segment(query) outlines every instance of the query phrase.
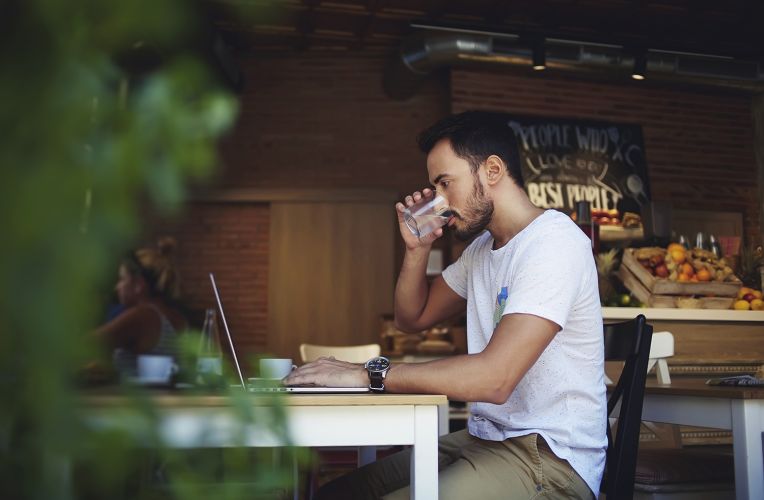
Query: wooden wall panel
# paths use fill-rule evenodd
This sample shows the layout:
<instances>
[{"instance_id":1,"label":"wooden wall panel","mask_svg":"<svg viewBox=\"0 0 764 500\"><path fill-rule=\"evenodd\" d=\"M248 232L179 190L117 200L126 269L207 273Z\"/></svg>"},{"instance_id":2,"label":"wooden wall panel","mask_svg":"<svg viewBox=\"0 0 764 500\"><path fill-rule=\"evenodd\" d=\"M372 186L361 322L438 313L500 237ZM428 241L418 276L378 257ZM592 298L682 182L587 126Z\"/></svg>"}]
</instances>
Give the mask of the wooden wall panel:
<instances>
[{"instance_id":1,"label":"wooden wall panel","mask_svg":"<svg viewBox=\"0 0 764 500\"><path fill-rule=\"evenodd\" d=\"M299 344L303 342L325 345L349 345L379 342L380 315L391 311L394 285L393 248L394 215L388 203L343 203L317 202L313 203L274 203L271 207L271 217L268 332L269 352L299 360Z\"/></svg>"}]
</instances>

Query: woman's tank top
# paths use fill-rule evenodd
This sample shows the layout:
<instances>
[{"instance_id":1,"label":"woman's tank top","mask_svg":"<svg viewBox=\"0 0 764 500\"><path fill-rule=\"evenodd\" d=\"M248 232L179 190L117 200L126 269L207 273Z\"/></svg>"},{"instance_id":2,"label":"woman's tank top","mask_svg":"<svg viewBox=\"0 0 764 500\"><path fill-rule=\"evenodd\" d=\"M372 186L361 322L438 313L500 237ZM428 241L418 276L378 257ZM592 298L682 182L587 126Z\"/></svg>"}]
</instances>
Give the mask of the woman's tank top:
<instances>
[{"instance_id":1,"label":"woman's tank top","mask_svg":"<svg viewBox=\"0 0 764 500\"><path fill-rule=\"evenodd\" d=\"M140 354L153 355L164 355L176 357L178 353L177 331L170 321L155 304L148 304L158 315L160 319L160 333L159 338L155 346L147 352ZM129 349L123 348L115 348L113 355L113 360L115 368L121 376L133 377L137 375L137 355Z\"/></svg>"}]
</instances>

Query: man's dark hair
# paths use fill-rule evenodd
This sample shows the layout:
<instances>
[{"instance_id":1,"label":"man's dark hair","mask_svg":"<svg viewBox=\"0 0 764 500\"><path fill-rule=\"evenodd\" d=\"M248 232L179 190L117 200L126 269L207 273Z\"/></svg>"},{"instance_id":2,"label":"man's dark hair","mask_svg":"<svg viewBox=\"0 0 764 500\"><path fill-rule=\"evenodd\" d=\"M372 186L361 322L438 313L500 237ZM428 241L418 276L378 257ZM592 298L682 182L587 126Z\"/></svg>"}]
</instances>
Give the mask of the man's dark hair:
<instances>
[{"instance_id":1,"label":"man's dark hair","mask_svg":"<svg viewBox=\"0 0 764 500\"><path fill-rule=\"evenodd\" d=\"M491 155L495 155L502 159L507 167L507 171L512 179L522 188L524 184L522 177L517 146L512 130L508 126L506 117L498 113L483 111L468 111L458 114L447 116L419 134L417 141L420 148L427 155L441 139L448 139L455 154L469 163L473 173L477 172L480 165Z\"/></svg>"}]
</instances>

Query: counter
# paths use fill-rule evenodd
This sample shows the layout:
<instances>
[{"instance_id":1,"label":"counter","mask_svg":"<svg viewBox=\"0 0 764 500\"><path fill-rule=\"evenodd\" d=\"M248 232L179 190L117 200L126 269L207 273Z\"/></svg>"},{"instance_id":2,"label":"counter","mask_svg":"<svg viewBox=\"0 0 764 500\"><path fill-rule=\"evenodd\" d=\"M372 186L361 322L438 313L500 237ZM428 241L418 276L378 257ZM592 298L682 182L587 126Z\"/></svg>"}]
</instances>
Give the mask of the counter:
<instances>
[{"instance_id":1,"label":"counter","mask_svg":"<svg viewBox=\"0 0 764 500\"><path fill-rule=\"evenodd\" d=\"M740 311L729 309L690 309L668 308L646 308L624 307L602 307L603 320L622 320L631 319L640 314L644 314L648 320L694 321L753 322L761 323L764 329L764 311Z\"/></svg>"},{"instance_id":2,"label":"counter","mask_svg":"<svg viewBox=\"0 0 764 500\"><path fill-rule=\"evenodd\" d=\"M602 307L603 319L608 322L630 319L639 314L644 314L650 324L654 326L654 331L669 331L675 336L675 355L668 362L671 374L705 375L710 374L736 374L754 371L764 363L764 311L747 311L704 309L675 309Z\"/></svg>"}]
</instances>

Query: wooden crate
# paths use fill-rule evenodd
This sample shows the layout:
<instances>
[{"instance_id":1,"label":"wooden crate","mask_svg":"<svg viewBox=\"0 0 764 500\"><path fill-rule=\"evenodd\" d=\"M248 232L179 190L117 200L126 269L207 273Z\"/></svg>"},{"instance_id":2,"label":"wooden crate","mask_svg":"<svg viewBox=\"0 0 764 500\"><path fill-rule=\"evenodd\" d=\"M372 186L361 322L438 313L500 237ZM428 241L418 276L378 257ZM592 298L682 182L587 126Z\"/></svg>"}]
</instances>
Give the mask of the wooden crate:
<instances>
[{"instance_id":1,"label":"wooden crate","mask_svg":"<svg viewBox=\"0 0 764 500\"><path fill-rule=\"evenodd\" d=\"M685 300L681 295L673 295L653 294L649 290L631 271L628 267L622 265L618 271L618 276L624 284L639 301L649 307L658 308L671 308L682 307L690 301ZM701 309L728 309L733 305L734 297L701 297L691 303Z\"/></svg>"},{"instance_id":2,"label":"wooden crate","mask_svg":"<svg viewBox=\"0 0 764 500\"><path fill-rule=\"evenodd\" d=\"M634 249L625 249L622 260L621 268L626 267L642 284L650 294L657 295L690 296L735 297L742 285L740 281L722 282L715 281L699 282L676 282L668 279L655 277L638 262L634 255Z\"/></svg>"}]
</instances>

